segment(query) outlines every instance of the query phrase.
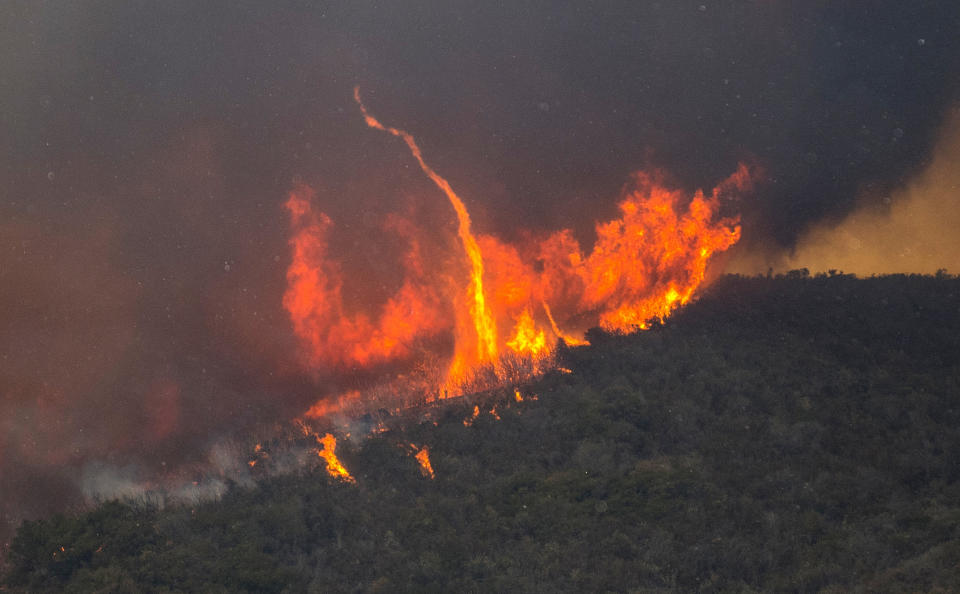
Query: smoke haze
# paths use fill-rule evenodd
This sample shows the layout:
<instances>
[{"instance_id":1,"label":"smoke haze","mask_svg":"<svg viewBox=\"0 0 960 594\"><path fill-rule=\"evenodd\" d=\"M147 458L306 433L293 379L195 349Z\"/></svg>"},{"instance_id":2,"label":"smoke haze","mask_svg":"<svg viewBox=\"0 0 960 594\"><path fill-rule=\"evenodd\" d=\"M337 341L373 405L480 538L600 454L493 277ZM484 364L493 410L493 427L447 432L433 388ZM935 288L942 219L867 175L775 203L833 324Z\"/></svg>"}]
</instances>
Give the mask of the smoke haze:
<instances>
[{"instance_id":1,"label":"smoke haze","mask_svg":"<svg viewBox=\"0 0 960 594\"><path fill-rule=\"evenodd\" d=\"M423 228L453 228L451 213L400 145L366 127L351 95L356 84L377 116L415 134L427 160L465 197L477 231L509 239L569 227L589 246L595 221L613 218L621 188L636 169L661 168L683 189L711 188L746 161L766 172L754 192L729 208L743 216L742 253L781 253L802 238L797 255L833 268L858 269L805 250L857 237L863 245L890 245L898 258L913 244L892 242L921 203L955 215L948 189L955 182L956 132L930 160L939 127L958 92L960 9L956 2L609 2L593 8L581 2L515 2L506 6L469 2L348 3L332 6L311 2L47 2L12 0L0 8L0 536L21 520L82 503L111 484L121 492L209 463L223 439L300 414L320 396L351 386L352 378L323 369L303 369L282 300L290 255L284 201L301 181L316 190L315 204L336 222L329 248L353 275L344 282L345 303L385 300L401 283L396 242L375 240L397 214ZM861 211L826 241L821 221L841 222L860 202L888 196L883 215ZM903 257L903 266L953 266Z\"/></svg>"},{"instance_id":2,"label":"smoke haze","mask_svg":"<svg viewBox=\"0 0 960 594\"><path fill-rule=\"evenodd\" d=\"M960 110L954 109L946 122L929 164L917 175L901 187L880 195L869 193L861 197L860 206L837 223L827 221L814 224L803 233L792 250L741 254L740 259L730 264L727 270L749 273L761 272L772 268L777 271L805 268L818 272L834 270L861 275L904 273L934 273L942 269L954 272L960 271L960 136Z\"/></svg>"}]
</instances>

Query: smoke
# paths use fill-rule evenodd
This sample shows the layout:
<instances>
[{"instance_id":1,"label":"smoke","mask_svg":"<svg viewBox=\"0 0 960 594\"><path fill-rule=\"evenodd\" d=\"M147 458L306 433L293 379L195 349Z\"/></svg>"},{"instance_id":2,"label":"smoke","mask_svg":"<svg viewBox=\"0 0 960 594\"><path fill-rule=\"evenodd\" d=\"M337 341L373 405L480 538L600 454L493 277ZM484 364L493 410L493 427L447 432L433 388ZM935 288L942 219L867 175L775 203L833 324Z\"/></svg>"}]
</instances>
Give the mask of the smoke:
<instances>
[{"instance_id":1,"label":"smoke","mask_svg":"<svg viewBox=\"0 0 960 594\"><path fill-rule=\"evenodd\" d=\"M115 465L101 460L94 460L84 464L77 480L85 505L92 505L109 500L118 500L137 505L148 505L160 507L170 504L191 504L218 499L227 491L229 485L251 486L254 482L247 463L249 444L240 444L226 438L209 448L206 459L202 464L164 469L160 474L136 464ZM287 471L293 468L282 468Z\"/></svg>"},{"instance_id":2,"label":"smoke","mask_svg":"<svg viewBox=\"0 0 960 594\"><path fill-rule=\"evenodd\" d=\"M933 273L942 269L960 271L960 175L960 109L955 108L948 114L930 161L923 170L901 187L879 195L874 191L867 191L859 199L860 206L838 222L824 222L815 224L801 236L792 251L743 255L728 268L732 271L750 273L762 272L772 268L777 271L805 268L814 271L836 270L861 275L904 273Z\"/></svg>"},{"instance_id":3,"label":"smoke","mask_svg":"<svg viewBox=\"0 0 960 594\"><path fill-rule=\"evenodd\" d=\"M0 543L19 520L82 504L95 494L134 493L180 471L189 486L196 468L222 479L210 454L215 445L302 413L322 395L356 388L349 374L304 367L282 302L290 256L284 200L299 180L316 190L315 206L336 221L329 249L352 275L344 279L343 302L383 302L401 286L400 239L376 241L391 215L426 229L453 229L449 208L402 150L365 126L350 94L358 84L376 115L415 134L426 158L468 204L476 232L509 242L569 227L585 247L595 240L594 222L614 218L622 185L636 169L661 168L684 190L714 186L745 160L766 171L756 193L730 208L742 214L744 244L790 247L820 220L840 221L862 201L889 195L892 214L947 183L946 155L933 162L930 180L896 192L928 162L942 111L956 99L956 73L960 67L960 11L955 2L904 3L660 2L614 1L595 11L578 2L481 3L465 2L346 3L336 6L280 0L266 4L172 0L163 3L82 1L65 4L12 0L0 13ZM890 242L863 234L863 244Z\"/></svg>"}]
</instances>

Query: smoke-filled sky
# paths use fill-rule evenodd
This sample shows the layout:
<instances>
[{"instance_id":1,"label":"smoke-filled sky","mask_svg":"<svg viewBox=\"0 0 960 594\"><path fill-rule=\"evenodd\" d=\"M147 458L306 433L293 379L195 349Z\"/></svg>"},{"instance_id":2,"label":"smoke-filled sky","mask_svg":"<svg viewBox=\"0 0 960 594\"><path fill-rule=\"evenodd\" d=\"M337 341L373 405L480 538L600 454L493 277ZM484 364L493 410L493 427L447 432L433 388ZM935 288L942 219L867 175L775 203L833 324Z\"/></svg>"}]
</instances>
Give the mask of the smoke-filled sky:
<instances>
[{"instance_id":1,"label":"smoke-filled sky","mask_svg":"<svg viewBox=\"0 0 960 594\"><path fill-rule=\"evenodd\" d=\"M927 165L946 114L958 100L960 6L955 2L778 2L450 2L194 2L11 0L0 6L0 525L73 505L91 466L137 467L143 477L158 476L177 464L200 463L223 435L293 416L343 378L304 372L296 363L296 343L281 303L289 254L285 198L300 181L316 189L318 206L338 223L338 249L345 268L363 270L374 293L396 282L395 246L377 238L389 213L453 224L442 200L422 201L433 189L400 143L365 126L351 95L356 84L379 119L414 133L426 157L468 203L477 230L506 237L571 226L589 243L592 221L613 216L621 187L635 169L659 167L682 188L712 187L745 160L762 170L756 190L732 206L743 216L743 250L789 248L814 225L838 221L871 197L889 202Z\"/></svg>"}]
</instances>

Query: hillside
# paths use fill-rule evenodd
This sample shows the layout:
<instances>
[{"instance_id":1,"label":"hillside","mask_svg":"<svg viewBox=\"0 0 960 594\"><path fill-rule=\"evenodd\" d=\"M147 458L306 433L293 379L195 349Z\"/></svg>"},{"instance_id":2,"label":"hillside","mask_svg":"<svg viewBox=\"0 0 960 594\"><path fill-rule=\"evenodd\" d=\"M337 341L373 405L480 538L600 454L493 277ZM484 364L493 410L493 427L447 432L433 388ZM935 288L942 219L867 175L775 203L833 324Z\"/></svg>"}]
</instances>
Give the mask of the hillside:
<instances>
[{"instance_id":1,"label":"hillside","mask_svg":"<svg viewBox=\"0 0 960 594\"><path fill-rule=\"evenodd\" d=\"M624 336L590 332L591 347L561 350L559 363L571 373L556 371L521 389L522 402L509 390L461 400L387 424L391 429L364 440L341 440L336 452L357 482L330 479L320 462L301 473L261 480L254 488L233 488L220 502L164 509L110 502L84 514L25 523L11 546L5 583L8 591L129 592L408 592L850 591L875 592L948 591L960 580L960 278L899 276L867 279L796 274L774 278L721 277L701 299L653 330ZM428 447L436 478L426 477L406 444Z\"/></svg>"}]
</instances>

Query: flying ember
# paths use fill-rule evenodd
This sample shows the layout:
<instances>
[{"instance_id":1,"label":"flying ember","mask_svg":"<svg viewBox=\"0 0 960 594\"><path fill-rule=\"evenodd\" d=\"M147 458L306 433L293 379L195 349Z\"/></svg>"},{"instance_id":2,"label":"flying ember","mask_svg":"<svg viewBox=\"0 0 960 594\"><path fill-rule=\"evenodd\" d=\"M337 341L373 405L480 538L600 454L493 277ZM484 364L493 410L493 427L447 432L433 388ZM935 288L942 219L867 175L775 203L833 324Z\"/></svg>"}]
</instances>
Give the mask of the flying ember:
<instances>
[{"instance_id":1,"label":"flying ember","mask_svg":"<svg viewBox=\"0 0 960 594\"><path fill-rule=\"evenodd\" d=\"M304 363L317 369L364 370L422 366L428 361L441 361L431 398L450 396L478 387L478 377L506 383L525 373L532 376L551 366L551 354L559 340L571 345L585 344L584 331L595 326L622 333L645 328L691 300L704 279L710 258L734 245L740 238L739 218L719 216L721 198L735 196L751 187L751 175L745 164L708 194L698 191L691 195L666 186L662 173L635 172L621 198L618 218L595 224L596 241L586 250L568 228L520 245L511 245L492 235L475 233L466 203L448 181L429 166L412 134L383 124L369 112L356 89L354 95L368 127L401 139L421 170L444 195L455 217L457 253L428 255L420 246L432 234L449 233L444 229L418 229L385 216L387 230L402 236L407 248L399 263L403 273L402 284L379 308L363 309L345 300L343 286L349 272L330 252L330 235L335 222L317 208L315 192L303 184L294 188L286 204L292 233L290 241L292 255L283 302L303 349ZM324 402L324 412L339 408Z\"/></svg>"}]
</instances>

